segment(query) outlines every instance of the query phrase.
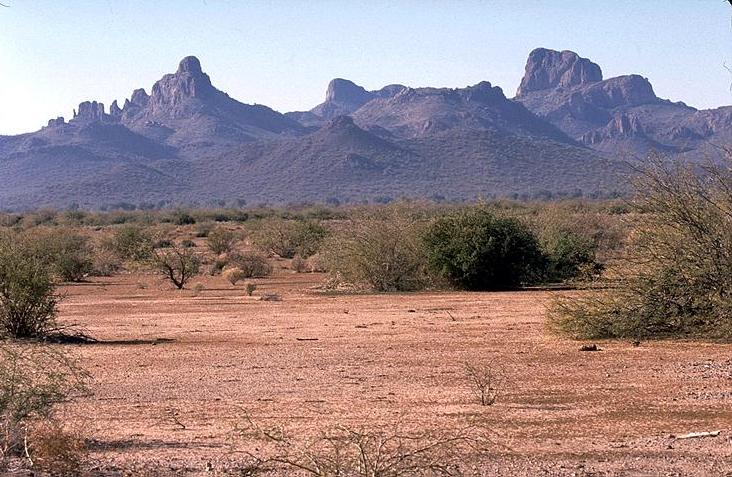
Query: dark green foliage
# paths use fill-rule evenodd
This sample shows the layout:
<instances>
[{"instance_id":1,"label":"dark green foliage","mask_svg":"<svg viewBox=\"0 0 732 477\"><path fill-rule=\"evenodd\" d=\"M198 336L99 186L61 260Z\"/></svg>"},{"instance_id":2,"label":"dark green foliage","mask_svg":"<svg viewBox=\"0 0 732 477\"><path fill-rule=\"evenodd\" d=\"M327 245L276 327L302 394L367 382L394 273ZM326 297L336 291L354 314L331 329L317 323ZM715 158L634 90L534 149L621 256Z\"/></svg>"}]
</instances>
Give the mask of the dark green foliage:
<instances>
[{"instance_id":1,"label":"dark green foliage","mask_svg":"<svg viewBox=\"0 0 732 477\"><path fill-rule=\"evenodd\" d=\"M544 264L544 260L537 240L531 230L516 219L499 217L483 207L479 207L437 218L429 228L424 237L427 261L431 269L438 275L446 279L457 287L470 290L486 290L509 289L535 282L540 278Z\"/></svg>"},{"instance_id":2,"label":"dark green foliage","mask_svg":"<svg viewBox=\"0 0 732 477\"><path fill-rule=\"evenodd\" d=\"M562 231L556 231L542 238L541 246L545 256L545 280L551 282L558 282L580 278L593 278L603 271L603 266L596 261L596 244L590 239L572 232Z\"/></svg>"}]
</instances>

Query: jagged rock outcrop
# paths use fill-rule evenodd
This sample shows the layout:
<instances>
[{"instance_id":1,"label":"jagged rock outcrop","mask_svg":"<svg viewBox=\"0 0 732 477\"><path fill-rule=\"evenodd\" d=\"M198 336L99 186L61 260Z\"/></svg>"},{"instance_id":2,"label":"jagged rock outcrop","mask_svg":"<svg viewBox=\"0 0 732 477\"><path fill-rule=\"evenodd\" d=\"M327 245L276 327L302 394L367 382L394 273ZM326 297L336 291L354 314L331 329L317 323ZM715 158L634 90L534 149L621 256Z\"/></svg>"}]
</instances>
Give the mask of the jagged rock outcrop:
<instances>
[{"instance_id":1,"label":"jagged rock outcrop","mask_svg":"<svg viewBox=\"0 0 732 477\"><path fill-rule=\"evenodd\" d=\"M49 120L47 126L49 128L62 126L66 124L65 119L64 117L59 116L58 118L52 119Z\"/></svg>"},{"instance_id":2,"label":"jagged rock outcrop","mask_svg":"<svg viewBox=\"0 0 732 477\"><path fill-rule=\"evenodd\" d=\"M525 69L525 73L517 92L517 97L529 92L555 88L569 88L597 82L603 80L601 68L596 64L570 51L555 51L543 48L537 48L530 53Z\"/></svg>"},{"instance_id":3,"label":"jagged rock outcrop","mask_svg":"<svg viewBox=\"0 0 732 477\"><path fill-rule=\"evenodd\" d=\"M105 111L104 104L94 101L86 101L79 104L78 110L74 110L73 120L79 122L105 121L107 118Z\"/></svg>"},{"instance_id":4,"label":"jagged rock outcrop","mask_svg":"<svg viewBox=\"0 0 732 477\"><path fill-rule=\"evenodd\" d=\"M122 110L119 106L117 100L114 100L111 105L110 107L110 111L109 115L114 118L117 119L121 118L122 114Z\"/></svg>"}]
</instances>

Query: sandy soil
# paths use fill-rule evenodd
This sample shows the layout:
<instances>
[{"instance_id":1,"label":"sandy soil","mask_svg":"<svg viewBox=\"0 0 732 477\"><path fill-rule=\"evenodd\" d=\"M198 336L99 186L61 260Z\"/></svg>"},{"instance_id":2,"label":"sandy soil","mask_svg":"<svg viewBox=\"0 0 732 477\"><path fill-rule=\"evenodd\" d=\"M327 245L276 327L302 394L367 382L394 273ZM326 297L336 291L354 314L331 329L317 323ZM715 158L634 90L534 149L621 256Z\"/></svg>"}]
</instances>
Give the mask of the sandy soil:
<instances>
[{"instance_id":1,"label":"sandy soil","mask_svg":"<svg viewBox=\"0 0 732 477\"><path fill-rule=\"evenodd\" d=\"M79 353L93 377L93 396L63 410L63 418L93 439L91 457L100 471L126 475L211 475L236 474L240 450L259 448L234 429L246 424L245 414L261 425L282 425L290 435L307 437L335 424L372 428L400 422L409 429L456 429L471 423L489 430L493 447L470 471L471 475L614 475L631 476L732 475L732 345L679 342L600 342L601 352L581 352L580 343L556 337L545 329L544 309L551 292L477 293L426 293L395 295L326 295L314 290L324 277L314 274L295 274L282 270L273 278L258 280L254 298L217 277L202 277L203 292L175 291L152 275L127 275L64 287L61 320L79 324L102 343L66 346ZM463 363L491 363L505 373L506 381L494 406L480 406L466 380ZM717 437L678 440L672 437L690 431L722 431ZM282 301L262 301L257 298L268 291L280 294Z\"/></svg>"}]
</instances>

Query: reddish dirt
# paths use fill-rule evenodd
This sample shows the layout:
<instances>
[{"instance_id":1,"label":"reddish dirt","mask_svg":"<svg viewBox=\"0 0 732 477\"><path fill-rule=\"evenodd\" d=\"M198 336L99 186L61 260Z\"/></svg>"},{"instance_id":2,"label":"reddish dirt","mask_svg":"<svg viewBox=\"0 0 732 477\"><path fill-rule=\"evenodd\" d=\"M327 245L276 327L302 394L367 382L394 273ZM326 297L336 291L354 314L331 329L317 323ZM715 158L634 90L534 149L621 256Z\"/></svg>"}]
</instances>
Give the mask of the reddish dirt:
<instances>
[{"instance_id":1,"label":"reddish dirt","mask_svg":"<svg viewBox=\"0 0 732 477\"><path fill-rule=\"evenodd\" d=\"M152 275L126 275L63 288L67 296L61 307L62 322L79 324L102 343L65 346L77 352L93 377L93 396L65 408L63 418L93 439L91 458L101 470L127 469L125 475L237 474L238 450L258 448L233 430L245 423L245 412L262 425L283 425L292 436L311 436L331 425L376 428L400 421L409 429L456 429L471 423L491 431L492 451L470 470L470 475L670 475L732 475L732 345L686 342L598 342L601 352L581 352L581 343L561 338L546 330L544 312L551 292L533 291L506 293L424 293L393 295L327 295L314 289L324 278L316 274L295 274L282 270L273 278L256 280L258 287L253 298L218 277L202 277L203 292L175 291ZM491 363L505 373L507 379L494 406L480 406L467 383L464 363ZM678 440L671 436L689 432L720 430L720 436ZM282 301L262 301L257 298L268 291L280 294Z\"/></svg>"}]
</instances>

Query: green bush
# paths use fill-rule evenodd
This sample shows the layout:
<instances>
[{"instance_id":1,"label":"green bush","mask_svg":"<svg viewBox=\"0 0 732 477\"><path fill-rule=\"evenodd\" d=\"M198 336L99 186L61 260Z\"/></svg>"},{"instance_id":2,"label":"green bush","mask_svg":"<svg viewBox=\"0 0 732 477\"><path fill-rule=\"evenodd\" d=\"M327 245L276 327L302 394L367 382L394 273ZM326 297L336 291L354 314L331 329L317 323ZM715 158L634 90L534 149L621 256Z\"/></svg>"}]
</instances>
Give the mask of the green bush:
<instances>
[{"instance_id":1,"label":"green bush","mask_svg":"<svg viewBox=\"0 0 732 477\"><path fill-rule=\"evenodd\" d=\"M498 217L484 207L479 207L436 218L425 234L424 239L428 264L435 273L459 288L470 290L484 290L511 289L526 284L534 283L541 277L544 266L544 259L537 240L531 230L517 219Z\"/></svg>"},{"instance_id":2,"label":"green bush","mask_svg":"<svg viewBox=\"0 0 732 477\"><path fill-rule=\"evenodd\" d=\"M604 267L596 261L596 245L592 240L574 233L565 231L556 231L542 238L541 245L546 260L545 281L556 282L575 279L591 279L599 275Z\"/></svg>"},{"instance_id":3,"label":"green bush","mask_svg":"<svg viewBox=\"0 0 732 477\"><path fill-rule=\"evenodd\" d=\"M0 243L0 336L20 339L41 338L45 336L56 328L57 298L49 266L23 243L2 239Z\"/></svg>"},{"instance_id":4,"label":"green bush","mask_svg":"<svg viewBox=\"0 0 732 477\"><path fill-rule=\"evenodd\" d=\"M284 258L293 258L296 254L305 259L318 252L323 241L327 235L327 230L317 222L302 220L272 219L265 220L255 232L253 236L253 242L259 249L266 253L272 253Z\"/></svg>"}]
</instances>

